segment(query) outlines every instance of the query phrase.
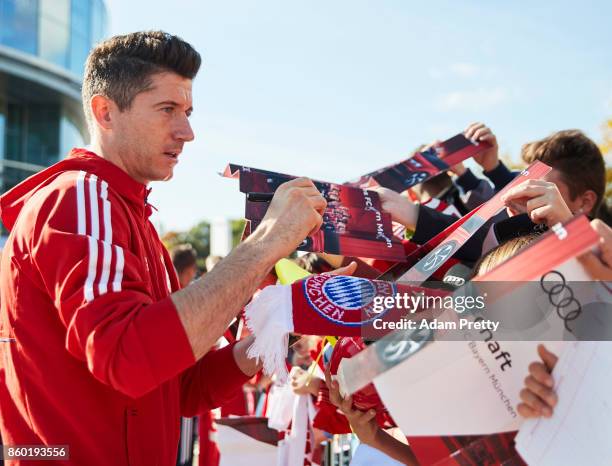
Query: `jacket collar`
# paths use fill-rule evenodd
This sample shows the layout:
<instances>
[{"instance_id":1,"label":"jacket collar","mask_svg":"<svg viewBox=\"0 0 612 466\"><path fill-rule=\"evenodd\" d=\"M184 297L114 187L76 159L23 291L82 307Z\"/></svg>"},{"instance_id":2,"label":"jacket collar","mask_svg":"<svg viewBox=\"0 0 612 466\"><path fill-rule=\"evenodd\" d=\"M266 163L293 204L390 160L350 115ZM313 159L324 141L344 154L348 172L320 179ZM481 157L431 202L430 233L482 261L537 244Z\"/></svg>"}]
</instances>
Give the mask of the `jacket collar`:
<instances>
[{"instance_id":1,"label":"jacket collar","mask_svg":"<svg viewBox=\"0 0 612 466\"><path fill-rule=\"evenodd\" d=\"M112 187L116 191L126 200L134 204L135 207L144 208L147 204L147 197L151 190L148 186L135 180L118 166L113 163L86 149L78 148L74 148L64 160L58 163L67 166L78 165L77 169L92 173L108 182Z\"/></svg>"},{"instance_id":2,"label":"jacket collar","mask_svg":"<svg viewBox=\"0 0 612 466\"><path fill-rule=\"evenodd\" d=\"M152 207L147 202L147 197L151 190L145 185L135 180L115 164L86 149L73 149L65 159L39 172L23 181L5 193L0 198L0 216L6 228L11 230L22 208L31 196L62 172L71 171L84 171L94 174L105 181L127 202L137 215L148 218L152 212Z\"/></svg>"}]
</instances>

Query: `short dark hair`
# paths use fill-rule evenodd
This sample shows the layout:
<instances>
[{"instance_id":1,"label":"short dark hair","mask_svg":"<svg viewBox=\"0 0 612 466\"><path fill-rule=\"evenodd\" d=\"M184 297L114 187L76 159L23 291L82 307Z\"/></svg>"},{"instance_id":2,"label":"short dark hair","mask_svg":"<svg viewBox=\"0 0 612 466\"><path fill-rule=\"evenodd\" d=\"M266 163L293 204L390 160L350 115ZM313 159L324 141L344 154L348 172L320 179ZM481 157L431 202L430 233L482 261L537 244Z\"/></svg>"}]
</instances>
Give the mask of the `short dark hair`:
<instances>
[{"instance_id":1,"label":"short dark hair","mask_svg":"<svg viewBox=\"0 0 612 466\"><path fill-rule=\"evenodd\" d=\"M172 260L174 266L177 272L180 273L185 270L196 265L197 255L194 249L191 244L186 243L184 244L180 244L172 248L170 253Z\"/></svg>"},{"instance_id":2,"label":"short dark hair","mask_svg":"<svg viewBox=\"0 0 612 466\"><path fill-rule=\"evenodd\" d=\"M597 200L590 215L595 216L604 198L606 181L605 176L605 163L601 152L597 145L580 130L563 130L555 133L543 139L524 145L521 152L523 160L529 164L537 160L543 162L559 171L562 179L568 187L572 200L589 189L596 193Z\"/></svg>"},{"instance_id":3,"label":"short dark hair","mask_svg":"<svg viewBox=\"0 0 612 466\"><path fill-rule=\"evenodd\" d=\"M190 80L196 76L201 64L201 58L198 52L188 43L176 36L162 31L143 31L122 35L114 36L98 44L90 53L86 62L82 90L83 103L86 117L91 125L91 117L89 109L89 101L96 94L104 95L115 102L121 112L129 108L136 95L149 89L151 85L151 78L155 73L172 72Z\"/></svg>"}]
</instances>

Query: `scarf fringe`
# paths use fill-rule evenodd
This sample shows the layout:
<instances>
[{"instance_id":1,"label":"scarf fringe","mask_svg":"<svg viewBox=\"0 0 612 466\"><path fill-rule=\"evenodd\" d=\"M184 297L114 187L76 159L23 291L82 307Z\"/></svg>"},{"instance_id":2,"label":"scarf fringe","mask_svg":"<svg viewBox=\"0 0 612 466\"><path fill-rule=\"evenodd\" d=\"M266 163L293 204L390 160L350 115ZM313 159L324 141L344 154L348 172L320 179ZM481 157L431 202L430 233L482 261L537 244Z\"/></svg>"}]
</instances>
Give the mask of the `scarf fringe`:
<instances>
[{"instance_id":1,"label":"scarf fringe","mask_svg":"<svg viewBox=\"0 0 612 466\"><path fill-rule=\"evenodd\" d=\"M247 356L263 362L263 369L265 374L270 376L275 373L281 383L287 380L288 374L285 360L288 352L288 338L290 333L294 331L292 300L292 287L288 285L272 285L263 289L245 308L245 323L254 336L254 341L247 351Z\"/></svg>"}]
</instances>

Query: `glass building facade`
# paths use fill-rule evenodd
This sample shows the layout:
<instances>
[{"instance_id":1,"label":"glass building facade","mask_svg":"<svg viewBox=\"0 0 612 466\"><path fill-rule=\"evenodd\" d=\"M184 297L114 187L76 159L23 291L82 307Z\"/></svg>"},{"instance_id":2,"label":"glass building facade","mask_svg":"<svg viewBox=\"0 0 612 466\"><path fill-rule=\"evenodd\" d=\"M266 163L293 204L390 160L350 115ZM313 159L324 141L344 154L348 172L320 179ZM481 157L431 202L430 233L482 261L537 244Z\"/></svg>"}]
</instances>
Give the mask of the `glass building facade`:
<instances>
[{"instance_id":1,"label":"glass building facade","mask_svg":"<svg viewBox=\"0 0 612 466\"><path fill-rule=\"evenodd\" d=\"M92 46L106 35L107 13L103 0L0 0L0 192L4 192L28 176L57 161L66 154L71 147L84 145L88 139L85 121L81 106L80 89L85 60Z\"/></svg>"},{"instance_id":2,"label":"glass building facade","mask_svg":"<svg viewBox=\"0 0 612 466\"><path fill-rule=\"evenodd\" d=\"M106 33L107 15L103 0L0 0L0 44L37 57L70 71L78 78L82 75L85 60L92 45L102 39Z\"/></svg>"}]
</instances>

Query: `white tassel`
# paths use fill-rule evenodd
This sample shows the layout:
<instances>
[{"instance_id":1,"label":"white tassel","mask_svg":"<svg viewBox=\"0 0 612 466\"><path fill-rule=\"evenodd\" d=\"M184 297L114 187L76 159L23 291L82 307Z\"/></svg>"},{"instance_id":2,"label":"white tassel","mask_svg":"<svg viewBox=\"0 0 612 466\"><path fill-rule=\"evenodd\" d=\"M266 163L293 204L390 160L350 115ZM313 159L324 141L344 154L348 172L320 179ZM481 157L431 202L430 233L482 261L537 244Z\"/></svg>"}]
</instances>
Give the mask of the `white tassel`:
<instances>
[{"instance_id":1,"label":"white tassel","mask_svg":"<svg viewBox=\"0 0 612 466\"><path fill-rule=\"evenodd\" d=\"M272 285L263 289L245 308L245 320L247 326L254 336L254 343L248 348L247 357L263 361L263 370L266 375L277 374L279 382L284 383L288 375L285 362L288 351L288 334L294 331L292 301L292 291L290 285Z\"/></svg>"}]
</instances>

